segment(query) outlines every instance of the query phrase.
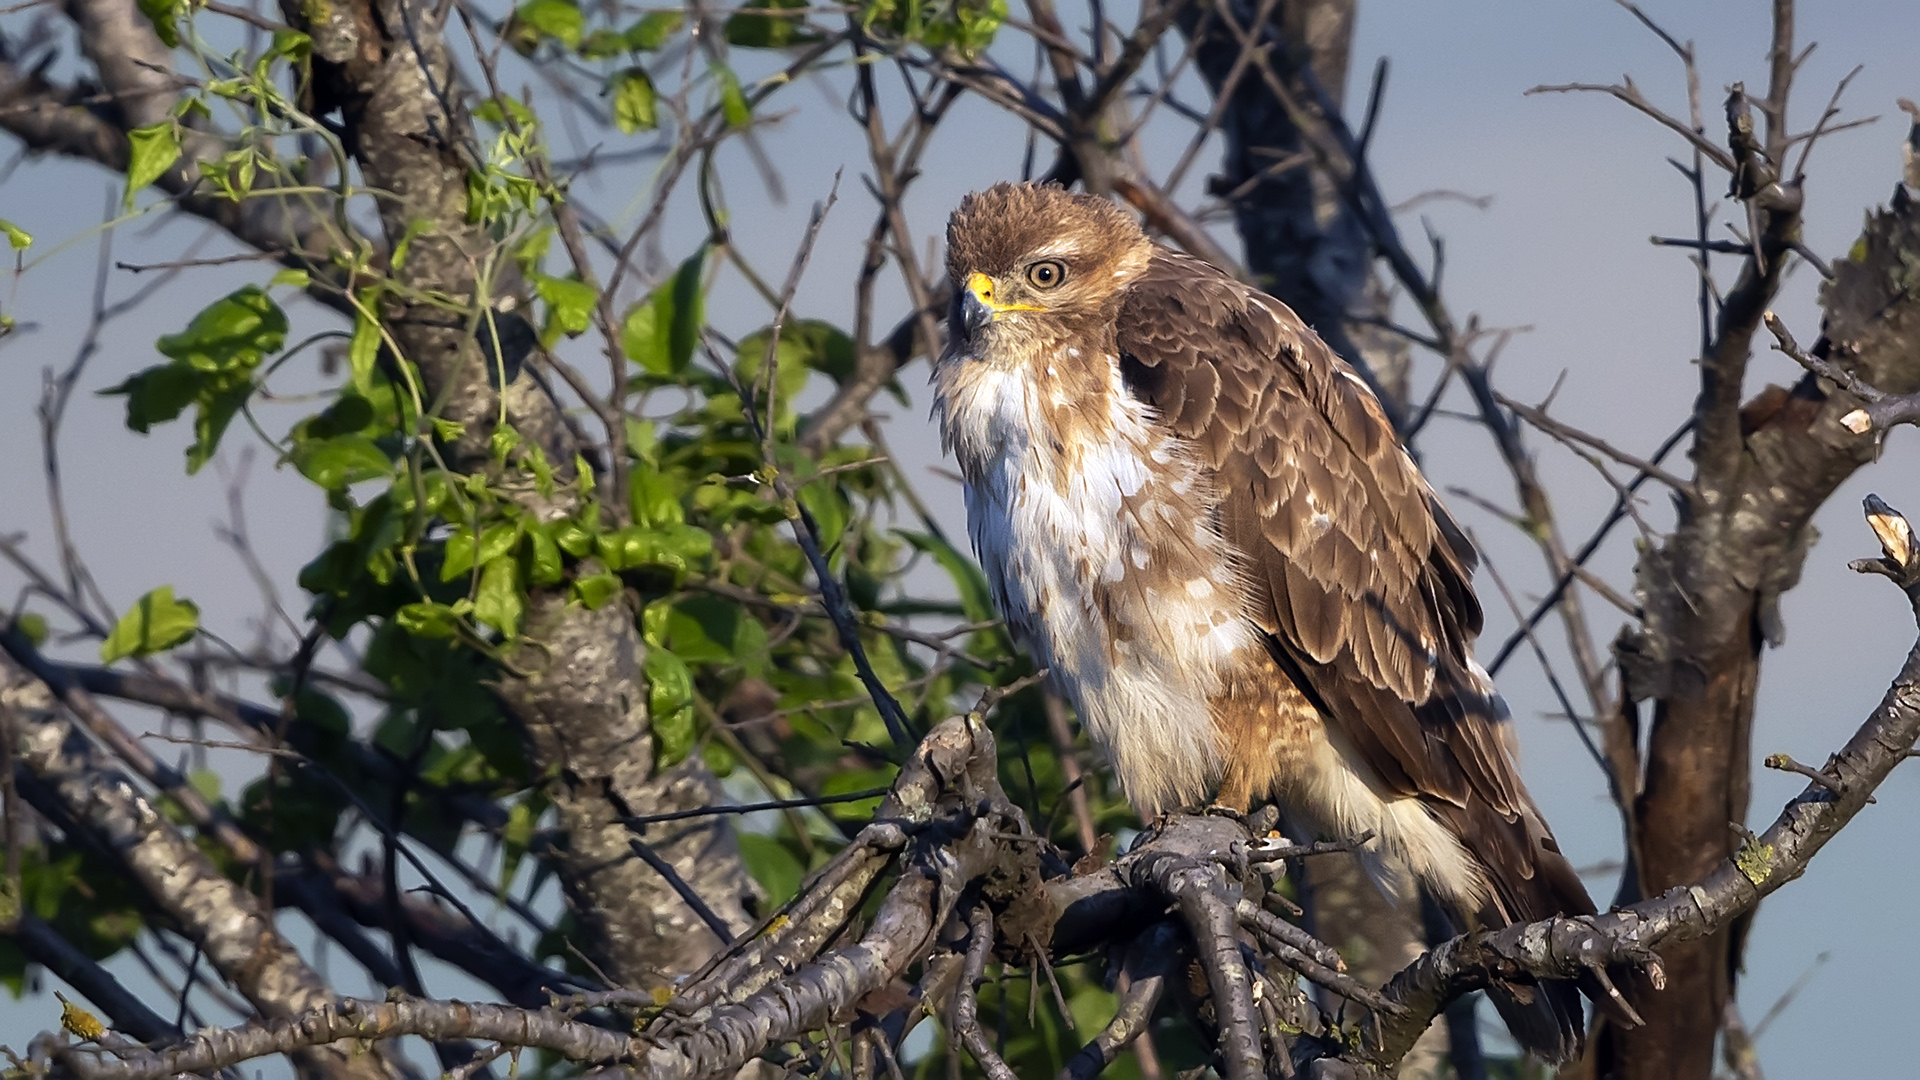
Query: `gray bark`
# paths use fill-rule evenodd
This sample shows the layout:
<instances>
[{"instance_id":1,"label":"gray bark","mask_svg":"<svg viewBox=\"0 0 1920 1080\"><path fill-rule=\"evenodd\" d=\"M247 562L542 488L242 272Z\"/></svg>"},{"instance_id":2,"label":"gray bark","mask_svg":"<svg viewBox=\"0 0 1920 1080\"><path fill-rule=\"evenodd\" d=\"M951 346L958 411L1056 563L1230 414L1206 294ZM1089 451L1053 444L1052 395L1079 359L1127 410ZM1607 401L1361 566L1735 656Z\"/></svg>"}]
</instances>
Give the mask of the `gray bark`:
<instances>
[{"instance_id":1,"label":"gray bark","mask_svg":"<svg viewBox=\"0 0 1920 1080\"><path fill-rule=\"evenodd\" d=\"M101 754L61 712L49 687L6 660L0 660L0 719L22 776L31 778L22 791L42 815L76 823L120 861L156 907L187 937L199 945L208 963L266 1017L290 1017L330 1006L338 999L283 935L257 898L229 879ZM389 1072L377 1056L317 1046L294 1057L303 1074L334 1080L389 1080Z\"/></svg>"},{"instance_id":2,"label":"gray bark","mask_svg":"<svg viewBox=\"0 0 1920 1080\"><path fill-rule=\"evenodd\" d=\"M442 450L455 470L486 473L544 519L574 511L563 491L550 501L534 491L528 473L492 465L487 448L501 404L472 331L487 301L516 296L520 283L502 279L483 297L475 272L493 240L467 220L467 175L475 134L433 8L398 0L358 0L332 7L326 23L312 22L299 5L287 4L285 18L314 35L317 112L339 107L364 182L398 195L378 202L390 244L420 218L436 226L414 240L409 258L395 276L408 288L468 299L474 310L464 317L428 305L393 304L383 313L401 350L421 371L429 397L443 403L438 415L465 424L465 433ZM713 801L716 783L697 758L657 778L641 664L645 651L631 610L618 602L592 612L569 602L564 588L535 591L515 666L525 677L503 672L496 692L527 733L533 771L549 785L566 837L558 868L590 955L614 980L648 986L698 966L718 945L663 877L632 856L622 813L668 812ZM729 924L744 927L751 888L724 817L695 820L649 842ZM579 449L555 401L529 371L522 371L503 390L508 424L569 478Z\"/></svg>"}]
</instances>

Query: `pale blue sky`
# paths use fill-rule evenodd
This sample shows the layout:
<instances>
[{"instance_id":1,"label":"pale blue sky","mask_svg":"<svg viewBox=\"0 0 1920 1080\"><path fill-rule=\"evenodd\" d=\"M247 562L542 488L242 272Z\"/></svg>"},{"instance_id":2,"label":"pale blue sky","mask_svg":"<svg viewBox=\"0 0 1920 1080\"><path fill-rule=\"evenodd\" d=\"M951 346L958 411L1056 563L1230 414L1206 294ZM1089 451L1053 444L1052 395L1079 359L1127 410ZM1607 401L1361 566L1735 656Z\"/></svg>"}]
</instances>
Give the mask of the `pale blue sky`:
<instances>
[{"instance_id":1,"label":"pale blue sky","mask_svg":"<svg viewBox=\"0 0 1920 1080\"><path fill-rule=\"evenodd\" d=\"M1438 188L1494 197L1486 211L1439 202L1424 211L1448 242L1447 297L1458 315L1477 311L1488 325L1529 326L1501 360L1500 383L1512 397L1536 401L1565 373L1555 412L1624 446L1647 451L1684 416L1693 392L1694 274L1680 253L1652 248L1646 237L1691 229L1689 194L1664 158L1683 154L1681 143L1610 98L1522 95L1536 83L1612 81L1629 72L1659 103L1683 109L1681 74L1670 53L1613 3L1587 2L1363 2L1353 70L1359 97L1375 56L1392 57L1393 75L1373 154L1391 200ZM1903 901L1920 890L1911 823L1920 813L1920 779L1908 770L1795 882L1761 910L1741 995L1750 1024L1823 952L1832 958L1760 1039L1763 1062L1773 1075L1897 1075L1907 1070L1912 976L1920 956ZM152 338L177 327L211 295L267 275L247 266L199 271L110 329L75 401L64 440L73 524L105 592L118 605L163 582L200 601L210 626L245 641L261 606L231 553L210 540L226 498L214 471L185 480L178 428L143 438L124 431L120 401L92 395L153 361ZM1867 490L1920 513L1920 441L1906 430L1828 506L1801 585L1785 601L1788 645L1766 656L1755 748L1819 762L1878 701L1915 634L1902 601L1884 582L1851 576L1844 563L1872 549L1856 507ZM0 455L17 465L0 476L0 534L25 531L37 556L51 555L33 411L43 367L68 363L83 325L94 260L92 240L42 254L95 224L112 180L88 166L41 160L24 164L0 190L0 213L36 233L38 266L0 286L0 306L40 328L0 346ZM1802 73L1793 126L1805 128L1852 65L1866 64L1845 100L1850 114L1889 118L1822 144L1809 169L1806 241L1829 258L1847 250L1866 211L1892 192L1905 125L1894 99L1919 96L1920 5L1893 0L1801 5L1800 41L1821 43ZM787 204L770 205L739 150L722 152L740 245L776 278L804 228L807 208L844 168L840 205L829 220L800 298L800 313L845 322L872 203L857 180L866 158L836 85L800 84L776 102L801 113L764 134L765 149L786 173ZM1540 718L1556 708L1535 668L1517 659L1501 677L1519 722L1528 781L1577 865L1615 857L1618 821L1597 774L1564 723ZM1023 150L1018 127L980 103L957 108L907 206L922 251L962 192L1016 175ZM1767 5L1748 1L1650 3L1647 8L1680 38L1698 40L1710 122L1729 82L1764 83ZM248 495L254 539L291 606L304 606L292 576L321 544L322 506L302 480L258 464ZM1511 486L1477 430L1440 419L1421 444L1436 485L1460 484L1509 505ZM1612 499L1586 466L1535 437L1567 531L1577 540ZM954 488L924 470L940 457L923 405L894 410L890 437L956 533L961 513ZM1537 591L1543 579L1534 551L1491 517L1455 502L1513 588ZM199 225L143 222L120 230L115 253L129 262L173 258ZM648 176L638 167L609 173L581 192L608 213L629 212ZM50 998L0 1006L0 1041L17 1045L56 1017ZM1804 342L1818 334L1812 273L1799 272L1777 308ZM712 309L723 328L747 331L769 317L735 285L723 285ZM1753 824L1766 823L1802 783L1764 771L1755 778ZM1632 537L1623 530L1596 565L1612 582L1627 585ZM684 212L667 232L666 255L683 255L701 227ZM1767 351L1754 359L1755 380L1790 381L1798 369ZM1490 583L1482 583L1494 643L1512 624ZM1589 606L1598 640L1611 640L1620 620L1597 600ZM1157 162L1178 154L1180 135L1162 133L1148 148ZM117 272L112 295L125 296L142 280ZM298 324L321 329L329 318L306 306ZM0 597L12 597L19 580L0 568ZM902 377L919 394L924 367ZM473 991L439 974L445 993ZM574 344L595 372L591 341Z\"/></svg>"}]
</instances>

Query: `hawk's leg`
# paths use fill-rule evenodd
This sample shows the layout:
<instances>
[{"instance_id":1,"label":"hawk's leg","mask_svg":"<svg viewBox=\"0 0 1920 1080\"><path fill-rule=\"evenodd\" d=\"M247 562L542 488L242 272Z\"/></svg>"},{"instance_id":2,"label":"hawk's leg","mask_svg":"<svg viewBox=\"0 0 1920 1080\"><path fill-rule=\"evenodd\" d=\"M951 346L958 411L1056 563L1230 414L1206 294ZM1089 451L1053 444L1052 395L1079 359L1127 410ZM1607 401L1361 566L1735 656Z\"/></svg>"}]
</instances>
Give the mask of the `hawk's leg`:
<instances>
[{"instance_id":1,"label":"hawk's leg","mask_svg":"<svg viewBox=\"0 0 1920 1080\"><path fill-rule=\"evenodd\" d=\"M1245 815L1256 802L1278 795L1304 772L1320 718L1307 698L1280 671L1269 669L1260 673L1264 677L1244 680L1213 701L1213 714L1224 758L1224 771L1214 804Z\"/></svg>"},{"instance_id":2,"label":"hawk's leg","mask_svg":"<svg viewBox=\"0 0 1920 1080\"><path fill-rule=\"evenodd\" d=\"M1236 816L1244 817L1250 808L1257 794L1264 794L1264 790L1256 792L1256 770L1247 768L1243 754L1237 752L1230 755L1220 787L1209 810L1216 808L1232 811Z\"/></svg>"}]
</instances>

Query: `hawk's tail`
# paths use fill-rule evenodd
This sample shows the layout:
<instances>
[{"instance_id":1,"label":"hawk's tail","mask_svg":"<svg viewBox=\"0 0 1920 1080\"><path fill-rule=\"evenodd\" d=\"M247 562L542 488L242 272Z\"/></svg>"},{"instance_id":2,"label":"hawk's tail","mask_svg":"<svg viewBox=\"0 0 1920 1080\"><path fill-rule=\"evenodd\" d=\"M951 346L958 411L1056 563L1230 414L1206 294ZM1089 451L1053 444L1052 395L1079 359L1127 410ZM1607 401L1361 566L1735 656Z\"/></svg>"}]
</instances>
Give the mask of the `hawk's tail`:
<instances>
[{"instance_id":1,"label":"hawk's tail","mask_svg":"<svg viewBox=\"0 0 1920 1080\"><path fill-rule=\"evenodd\" d=\"M1597 909L1567 858L1563 856L1532 800L1525 796L1513 822L1483 802L1465 809L1465 816L1481 818L1463 832L1457 832L1486 873L1492 893L1477 911L1455 913L1467 917L1463 925L1475 925L1490 930L1562 916L1592 915ZM1582 1003L1583 989L1612 1020L1629 1026L1640 1022L1630 1006L1608 996L1598 980L1576 982L1555 980L1526 983L1494 983L1488 993L1514 1037L1528 1052L1557 1065L1578 1057L1583 1050L1586 1028Z\"/></svg>"},{"instance_id":2,"label":"hawk's tail","mask_svg":"<svg viewBox=\"0 0 1920 1080\"><path fill-rule=\"evenodd\" d=\"M1499 982L1489 987L1488 994L1514 1038L1527 1052L1556 1066L1578 1058L1584 1046L1585 1024L1580 991L1571 982L1539 982L1525 988ZM1528 994L1530 1001L1520 1001L1520 993Z\"/></svg>"}]
</instances>

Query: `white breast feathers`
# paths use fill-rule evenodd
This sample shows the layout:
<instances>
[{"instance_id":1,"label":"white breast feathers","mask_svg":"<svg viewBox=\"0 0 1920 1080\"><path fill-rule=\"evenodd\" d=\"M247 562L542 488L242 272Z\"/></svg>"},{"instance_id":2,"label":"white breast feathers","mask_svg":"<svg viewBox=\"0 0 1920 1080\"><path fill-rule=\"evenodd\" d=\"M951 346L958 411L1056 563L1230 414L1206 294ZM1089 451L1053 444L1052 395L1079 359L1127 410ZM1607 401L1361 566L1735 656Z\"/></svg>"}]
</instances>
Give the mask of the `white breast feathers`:
<instances>
[{"instance_id":1,"label":"white breast feathers","mask_svg":"<svg viewBox=\"0 0 1920 1080\"><path fill-rule=\"evenodd\" d=\"M1200 802L1220 772L1221 752L1210 709L1237 652L1257 646L1230 549L1210 526L1206 485L1176 441L1152 428L1147 408L1127 394L1111 357L1103 392L1068 401L1047 364L1001 366L961 360L938 374L943 431L962 467L971 539L1003 612L1074 705L1090 734L1110 758L1128 796L1143 816Z\"/></svg>"}]
</instances>

